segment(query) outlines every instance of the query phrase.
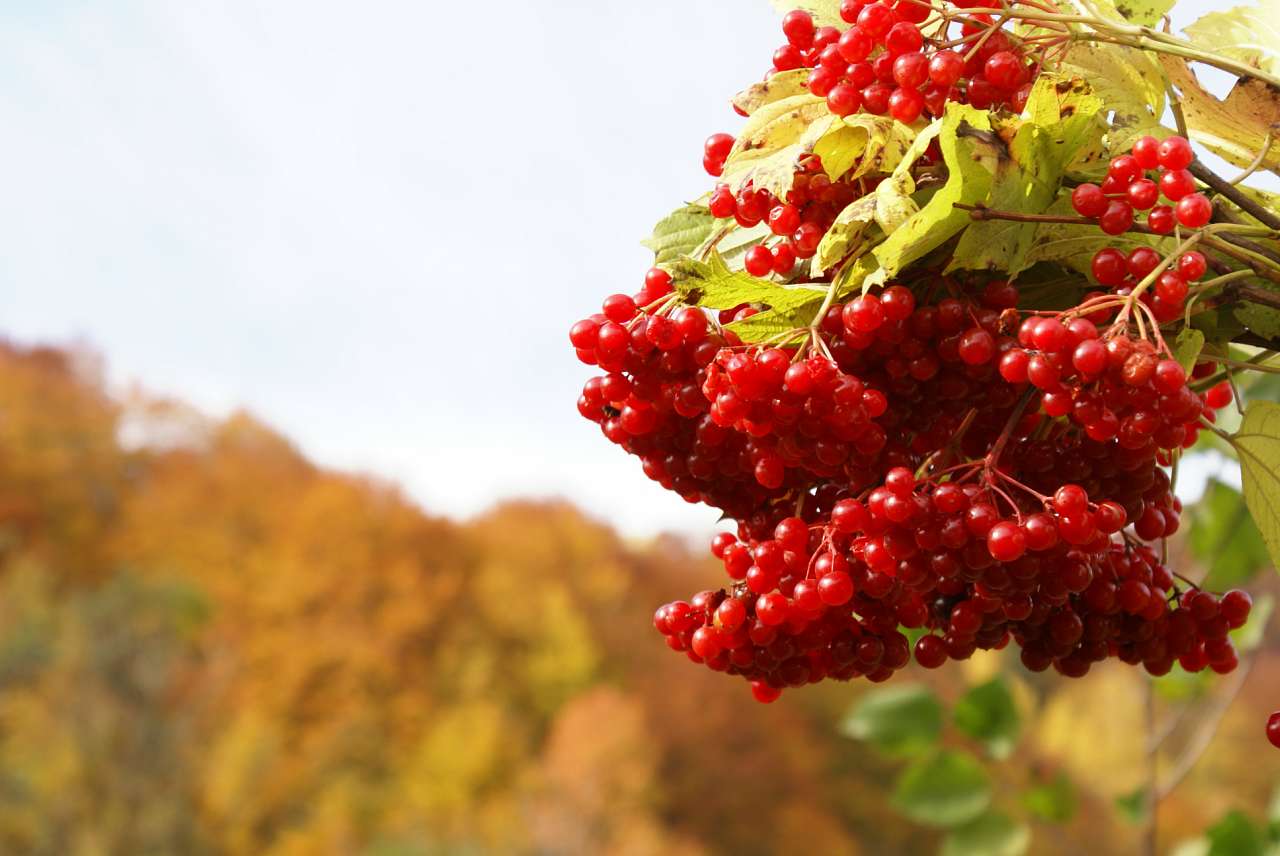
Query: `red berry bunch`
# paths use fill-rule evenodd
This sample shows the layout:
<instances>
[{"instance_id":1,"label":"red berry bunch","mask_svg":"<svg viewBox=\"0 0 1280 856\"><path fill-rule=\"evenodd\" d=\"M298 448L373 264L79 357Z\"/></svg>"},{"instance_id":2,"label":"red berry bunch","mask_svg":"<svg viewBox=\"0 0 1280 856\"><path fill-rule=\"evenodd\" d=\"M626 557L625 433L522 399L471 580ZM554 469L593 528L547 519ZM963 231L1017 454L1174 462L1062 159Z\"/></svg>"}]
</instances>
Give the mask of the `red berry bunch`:
<instances>
[{"instance_id":1,"label":"red berry bunch","mask_svg":"<svg viewBox=\"0 0 1280 856\"><path fill-rule=\"evenodd\" d=\"M754 188L749 182L735 194L726 184L718 185L709 198L708 207L714 218L733 218L742 228L752 228L765 221L775 238L751 248L744 259L745 269L754 276L763 277L773 273L783 277L791 272L797 260L812 258L825 234L845 207L874 188L878 182L868 179L831 181L823 170L821 159L815 155L807 155L801 159L794 176L792 188L782 200L767 190Z\"/></svg>"},{"instance_id":2,"label":"red berry bunch","mask_svg":"<svg viewBox=\"0 0 1280 856\"><path fill-rule=\"evenodd\" d=\"M1015 641L1028 667L1078 675L1112 655L1161 675L1177 661L1190 670L1234 668L1235 654L1225 634L1247 617L1247 596L1233 592L1221 603L1208 593L1182 591L1147 543L1177 531L1181 508L1164 469L1169 451L1193 443L1199 418L1230 402L1221 387L1195 394L1182 367L1118 327L1101 332L1085 317L1035 315L1018 322L1016 288L997 279L974 294L917 306L914 290L899 283L833 307L817 327L825 354L796 359L786 350L725 344L697 373L709 422L744 444L737 480L716 498L740 510L751 504L723 498L751 472L757 511L739 517L738 536L721 534L712 545L732 585L661 609L654 621L673 648L710 667L749 679L758 698L769 701L783 688L830 678L886 678L905 663L900 627L930 630L914 647L917 661L930 667Z\"/></svg>"},{"instance_id":3,"label":"red berry bunch","mask_svg":"<svg viewBox=\"0 0 1280 856\"><path fill-rule=\"evenodd\" d=\"M928 6L906 0L896 2L844 0L839 13L849 27L843 31L833 27L816 28L810 14L797 9L782 20L787 42L773 54L773 72L810 68L808 87L813 94L826 98L830 111L844 117L860 111L876 115L888 115L910 125L923 114L940 115L947 100L960 101L981 109L1004 106L1022 111L1036 70L1011 37L986 13L969 16L963 24L956 24L959 36L968 40L958 51L937 47L956 34L941 33L927 41L920 28L930 13Z\"/></svg>"},{"instance_id":4,"label":"red berry bunch","mask_svg":"<svg viewBox=\"0 0 1280 856\"><path fill-rule=\"evenodd\" d=\"M1170 136L1160 142L1148 135L1135 141L1129 154L1119 155L1111 160L1107 174L1101 186L1090 183L1080 184L1072 192L1072 205L1079 215L1097 220L1103 231L1114 236L1132 229L1136 211L1147 211L1147 225L1152 232L1162 235L1171 234L1178 224L1190 229L1198 229L1208 224L1212 215L1212 204L1204 194L1198 192L1195 180L1188 168L1194 160L1194 153L1188 141L1180 136ZM1162 197L1173 205L1159 204Z\"/></svg>"},{"instance_id":5,"label":"red berry bunch","mask_svg":"<svg viewBox=\"0 0 1280 856\"><path fill-rule=\"evenodd\" d=\"M1275 747L1280 748L1280 711L1276 711L1271 714L1268 720L1266 730L1268 739Z\"/></svg>"},{"instance_id":6,"label":"red berry bunch","mask_svg":"<svg viewBox=\"0 0 1280 856\"><path fill-rule=\"evenodd\" d=\"M1154 281L1139 294L1139 300L1149 309L1156 320L1162 323L1177 319L1182 313L1191 284L1202 278L1207 270L1207 261L1201 253L1193 250L1183 254L1172 264L1164 267ZM1161 255L1150 247L1140 246L1127 253L1113 247L1104 248L1096 252L1091 262L1091 273L1099 284L1111 288L1116 294L1124 296L1133 293L1163 262Z\"/></svg>"},{"instance_id":7,"label":"red berry bunch","mask_svg":"<svg viewBox=\"0 0 1280 856\"><path fill-rule=\"evenodd\" d=\"M704 300L701 283L680 284L653 267L635 295L615 294L569 331L577 357L602 372L586 382L577 407L609 440L639 458L646 475L687 500L717 507L737 526L711 542L728 584L658 608L653 622L670 647L697 663L747 680L759 701L774 701L784 689L828 679L883 681L914 659L927 669L1015 643L1027 669L1079 676L1110 657L1162 675L1173 667L1230 672L1238 662L1228 633L1246 622L1252 602L1243 591L1217 596L1178 579L1152 545L1178 531L1182 511L1167 470L1232 396L1228 383L1201 389L1218 367L1211 359L1184 370L1164 341L1161 325L1179 318L1208 261L1196 250L1167 257L1144 245L1128 252L1106 247L1092 258L1092 276L1102 288L1061 313L1020 308L1019 287L988 272L943 276L945 266L926 256L892 281L842 301L830 290L818 318L759 343L744 343L730 325L774 308L767 303ZM848 28L818 27L803 10L787 14L772 73L808 68L807 87L840 116L862 111L911 122L955 99L980 108L1021 110L1039 66L979 3L927 39L920 28L929 9L909 0L843 0L840 13ZM843 210L876 189L884 174L831 178L819 155L797 156L784 199L748 180L717 184L706 202L720 234L767 225L739 262L750 277L779 280L778 289L833 289L832 274L809 276L807 264ZM1156 235L1205 226L1212 212L1188 170L1194 156L1185 138L1143 138L1112 162L1103 184L1075 187L1072 205L1112 235L1131 230L1138 210ZM706 172L720 178L738 141L717 133L703 145ZM940 165L936 145L918 162L929 171Z\"/></svg>"}]
</instances>

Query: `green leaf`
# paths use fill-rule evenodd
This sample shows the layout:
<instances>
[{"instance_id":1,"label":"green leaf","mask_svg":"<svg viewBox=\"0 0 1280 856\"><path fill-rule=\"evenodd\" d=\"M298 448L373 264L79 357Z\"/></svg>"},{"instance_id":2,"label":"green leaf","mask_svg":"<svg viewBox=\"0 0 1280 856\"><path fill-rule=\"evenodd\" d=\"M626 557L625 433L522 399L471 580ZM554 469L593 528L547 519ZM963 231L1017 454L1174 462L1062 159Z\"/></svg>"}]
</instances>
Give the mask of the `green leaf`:
<instances>
[{"instance_id":1,"label":"green leaf","mask_svg":"<svg viewBox=\"0 0 1280 856\"><path fill-rule=\"evenodd\" d=\"M1106 170L1109 160L1103 137L1108 128L1105 118L1108 112L1105 103L1087 80L1050 74L1041 74L1033 87L1024 113L1033 123L1046 128L1059 128L1056 138L1061 140L1063 151L1053 156L1065 173L1095 176Z\"/></svg>"},{"instance_id":2,"label":"green leaf","mask_svg":"<svg viewBox=\"0 0 1280 856\"><path fill-rule=\"evenodd\" d=\"M741 263L749 249L773 234L765 221L748 228L743 228L731 220L717 222L717 226L697 248L684 254L694 259L708 258L713 250L718 253L728 266L736 270L744 268Z\"/></svg>"},{"instance_id":3,"label":"green leaf","mask_svg":"<svg viewBox=\"0 0 1280 856\"><path fill-rule=\"evenodd\" d=\"M902 772L896 784L892 800L895 806L911 819L922 824L940 827L953 827L975 819L988 808L991 798L991 788L986 772L976 759L964 752L945 750L924 759L917 760Z\"/></svg>"},{"instance_id":4,"label":"green leaf","mask_svg":"<svg viewBox=\"0 0 1280 856\"><path fill-rule=\"evenodd\" d=\"M1066 167L1078 161L1101 158L1102 127L1097 118L1103 106L1101 100L1078 81L1065 81L1061 85L1047 78L1038 82L1028 99L1027 115L1035 118L1016 122L1001 134L1009 139L1006 157L999 158L987 206L999 210L1042 212L1055 200ZM1029 265L1027 258L1037 232L1037 224L1005 220L976 221L966 230L954 252L954 258L948 269L992 269L1015 275Z\"/></svg>"},{"instance_id":5,"label":"green leaf","mask_svg":"<svg viewBox=\"0 0 1280 856\"><path fill-rule=\"evenodd\" d=\"M988 112L949 101L939 129L939 142L949 173L946 184L933 195L929 202L873 251L881 267L863 286L884 282L949 239L972 222L968 212L954 207L957 203L974 204L987 199L1000 157L1005 154L1004 146L992 132Z\"/></svg>"},{"instance_id":6,"label":"green leaf","mask_svg":"<svg viewBox=\"0 0 1280 856\"><path fill-rule=\"evenodd\" d=\"M1149 802L1147 789L1140 787L1129 794L1115 798L1115 807L1122 817L1133 823L1139 823L1145 818L1148 812Z\"/></svg>"},{"instance_id":7,"label":"green leaf","mask_svg":"<svg viewBox=\"0 0 1280 856\"><path fill-rule=\"evenodd\" d=\"M750 181L757 190L765 188L781 199L791 190L796 166L800 157L809 151L837 120L828 110L824 99L805 92L762 105L748 118L727 160L721 180L736 191Z\"/></svg>"},{"instance_id":8,"label":"green leaf","mask_svg":"<svg viewBox=\"0 0 1280 856\"><path fill-rule=\"evenodd\" d=\"M1204 333L1208 343L1215 344L1223 344L1230 341L1244 331L1244 325L1235 318L1233 313L1229 307L1199 312L1193 316L1191 322L1192 326Z\"/></svg>"},{"instance_id":9,"label":"green leaf","mask_svg":"<svg viewBox=\"0 0 1280 856\"><path fill-rule=\"evenodd\" d=\"M1263 148L1270 128L1280 122L1280 93L1256 79L1241 79L1231 89L1224 100L1220 100L1202 88L1186 60L1161 54L1160 60L1171 82L1181 94L1182 109L1191 138L1229 162L1242 167L1250 165ZM1273 146L1262 161L1263 167L1274 170L1280 167L1280 146Z\"/></svg>"},{"instance_id":10,"label":"green leaf","mask_svg":"<svg viewBox=\"0 0 1280 856\"><path fill-rule=\"evenodd\" d=\"M687 205L671 213L656 224L651 237L641 243L656 254L656 264L662 264L684 255L689 255L706 240L715 228L716 221L704 205Z\"/></svg>"},{"instance_id":11,"label":"green leaf","mask_svg":"<svg viewBox=\"0 0 1280 856\"><path fill-rule=\"evenodd\" d=\"M1233 314L1236 320L1264 338L1275 338L1280 337L1280 310L1249 301L1241 301L1236 304ZM1278 290L1270 283L1259 281L1256 286L1273 292Z\"/></svg>"},{"instance_id":12,"label":"green leaf","mask_svg":"<svg viewBox=\"0 0 1280 856\"><path fill-rule=\"evenodd\" d=\"M1166 104L1166 78L1158 62L1148 52L1119 45L1096 42L1080 42L1071 46L1059 67L1063 74L1089 81L1094 93L1113 114L1109 139L1112 151L1127 150L1135 138L1154 131L1157 136L1164 136L1160 123Z\"/></svg>"},{"instance_id":13,"label":"green leaf","mask_svg":"<svg viewBox=\"0 0 1280 856\"><path fill-rule=\"evenodd\" d=\"M877 198L876 194L870 194L853 201L840 213L820 242L813 264L813 273L817 275L827 271L846 255L871 242L867 233L876 221Z\"/></svg>"},{"instance_id":14,"label":"green leaf","mask_svg":"<svg viewBox=\"0 0 1280 856\"><path fill-rule=\"evenodd\" d=\"M922 135L917 129L889 117L862 113L856 113L835 122L815 142L811 150L822 159L824 170L833 181L843 177L855 179L865 175L888 173L897 167ZM923 154L924 146L918 151Z\"/></svg>"},{"instance_id":15,"label":"green leaf","mask_svg":"<svg viewBox=\"0 0 1280 856\"><path fill-rule=\"evenodd\" d=\"M1020 728L1020 717L1013 698L1004 679L998 676L993 679L968 690L955 705L953 716L956 726L966 734L984 743L989 753L997 759L1007 758L1015 746Z\"/></svg>"},{"instance_id":16,"label":"green leaf","mask_svg":"<svg viewBox=\"0 0 1280 856\"><path fill-rule=\"evenodd\" d=\"M1248 406L1240 429L1231 439L1240 461L1245 502L1268 548L1273 564L1280 564L1280 468L1280 404L1266 401L1251 401Z\"/></svg>"},{"instance_id":17,"label":"green leaf","mask_svg":"<svg viewBox=\"0 0 1280 856\"><path fill-rule=\"evenodd\" d=\"M1239 6L1227 10L1206 14L1184 29L1184 33L1195 43L1212 49L1214 53L1241 60L1262 70L1274 73L1280 72L1280 0L1263 0L1255 5Z\"/></svg>"},{"instance_id":18,"label":"green leaf","mask_svg":"<svg viewBox=\"0 0 1280 856\"><path fill-rule=\"evenodd\" d=\"M675 281L675 289L700 306L717 309L730 309L745 303L762 304L778 309L793 309L816 299L820 302L825 295L825 289L790 287L754 277L744 272L731 270L719 255L713 252L706 263L687 258L681 258L669 265Z\"/></svg>"},{"instance_id":19,"label":"green leaf","mask_svg":"<svg viewBox=\"0 0 1280 856\"><path fill-rule=\"evenodd\" d=\"M1026 824L1015 822L1006 815L996 812L987 812L972 821L949 832L943 842L940 856L1020 856L1028 850L1032 832Z\"/></svg>"},{"instance_id":20,"label":"green leaf","mask_svg":"<svg viewBox=\"0 0 1280 856\"><path fill-rule=\"evenodd\" d=\"M1267 626L1275 610L1275 596L1266 593L1255 601L1251 610L1249 618L1245 625L1231 632L1232 639L1238 651L1243 653L1256 649L1261 645L1265 638Z\"/></svg>"},{"instance_id":21,"label":"green leaf","mask_svg":"<svg viewBox=\"0 0 1280 856\"><path fill-rule=\"evenodd\" d=\"M1209 482L1203 495L1192 511L1188 541L1193 555L1210 569L1204 585L1212 590L1220 591L1246 583L1270 563L1267 547L1251 517L1242 495L1231 486L1215 479Z\"/></svg>"},{"instance_id":22,"label":"green leaf","mask_svg":"<svg viewBox=\"0 0 1280 856\"><path fill-rule=\"evenodd\" d=\"M1077 799L1075 789L1070 779L1063 773L1058 773L1052 781L1031 786L1023 792L1021 799L1023 806L1033 815L1045 821L1055 823L1065 823L1075 815L1077 808Z\"/></svg>"},{"instance_id":23,"label":"green leaf","mask_svg":"<svg viewBox=\"0 0 1280 856\"><path fill-rule=\"evenodd\" d=\"M1127 232L1117 236L1108 236L1093 225L1047 223L1038 225L1025 261L1029 265L1039 262L1053 262L1065 265L1085 275L1091 274L1091 259L1096 252L1105 247L1114 247L1126 253L1140 246L1153 246L1154 237L1136 232ZM1070 200L1070 194L1064 189L1044 213L1054 215L1074 215Z\"/></svg>"},{"instance_id":24,"label":"green leaf","mask_svg":"<svg viewBox=\"0 0 1280 856\"><path fill-rule=\"evenodd\" d=\"M810 325L824 299L820 296L804 304L785 309L774 309L758 313L747 318L727 325L727 329L732 330L745 342L752 343L775 339L789 332L801 332ZM789 343L784 340L779 345Z\"/></svg>"},{"instance_id":25,"label":"green leaf","mask_svg":"<svg viewBox=\"0 0 1280 856\"><path fill-rule=\"evenodd\" d=\"M772 0L772 5L779 11L784 13L797 9L807 11L812 15L817 26L833 26L843 30L849 25L840 17L839 10L841 5L840 0Z\"/></svg>"},{"instance_id":26,"label":"green leaf","mask_svg":"<svg viewBox=\"0 0 1280 856\"><path fill-rule=\"evenodd\" d=\"M846 736L870 742L884 752L897 755L907 755L927 749L935 744L941 734L943 714L940 702L931 690L920 684L906 684L901 686L878 688L867 692L860 698L841 723L839 731Z\"/></svg>"},{"instance_id":27,"label":"green leaf","mask_svg":"<svg viewBox=\"0 0 1280 856\"><path fill-rule=\"evenodd\" d=\"M1265 843L1261 832L1246 815L1238 811L1232 811L1207 831L1206 836L1211 844L1207 856L1265 856Z\"/></svg>"},{"instance_id":28,"label":"green leaf","mask_svg":"<svg viewBox=\"0 0 1280 856\"><path fill-rule=\"evenodd\" d=\"M1016 276L1019 290L1019 308L1034 309L1038 311L1055 310L1060 311L1069 309L1080 303L1088 283L1077 273L1053 263L1038 263Z\"/></svg>"},{"instance_id":29,"label":"green leaf","mask_svg":"<svg viewBox=\"0 0 1280 856\"><path fill-rule=\"evenodd\" d=\"M1172 349L1174 357L1186 372L1190 374L1204 347L1205 341L1205 334L1196 328L1185 328L1177 335Z\"/></svg>"}]
</instances>

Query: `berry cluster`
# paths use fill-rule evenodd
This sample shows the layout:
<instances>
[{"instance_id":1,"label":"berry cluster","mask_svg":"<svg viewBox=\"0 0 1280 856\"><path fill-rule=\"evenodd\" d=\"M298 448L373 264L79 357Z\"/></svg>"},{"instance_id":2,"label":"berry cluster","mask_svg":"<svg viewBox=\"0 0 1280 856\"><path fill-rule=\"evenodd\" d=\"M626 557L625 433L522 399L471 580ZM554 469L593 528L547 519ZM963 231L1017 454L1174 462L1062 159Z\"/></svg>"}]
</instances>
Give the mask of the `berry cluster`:
<instances>
[{"instance_id":1,"label":"berry cluster","mask_svg":"<svg viewBox=\"0 0 1280 856\"><path fill-rule=\"evenodd\" d=\"M875 182L842 180L832 182L825 172L818 155L806 155L799 161L789 193L781 200L767 190L754 188L749 182L735 194L726 184L719 184L709 197L708 208L714 217L724 219L733 218L742 228L752 228L765 221L775 239L750 247L744 258L744 268L754 276L763 277L773 274L784 276L790 274L798 259L812 258L824 236L842 210L850 203L875 187ZM714 176L720 175L724 163L705 164ZM711 149L715 140L722 135L717 134L707 139L707 150Z\"/></svg>"},{"instance_id":2,"label":"berry cluster","mask_svg":"<svg viewBox=\"0 0 1280 856\"><path fill-rule=\"evenodd\" d=\"M1170 235L1178 225L1191 229L1203 227L1211 220L1213 205L1204 194L1199 192L1194 178L1188 169L1194 159L1194 153L1188 141L1180 136L1171 136L1159 142L1148 135L1135 140L1130 154L1119 155L1111 160L1106 177L1101 185L1086 183L1075 188L1070 199L1078 215L1096 220L1106 234L1117 235L1130 230L1134 224L1136 211L1147 211L1147 227L1155 234ZM1158 204L1162 197L1174 205Z\"/></svg>"},{"instance_id":3,"label":"berry cluster","mask_svg":"<svg viewBox=\"0 0 1280 856\"><path fill-rule=\"evenodd\" d=\"M668 272L653 267L636 295L615 294L569 332L579 359L603 372L585 384L577 407L608 439L641 459L645 474L687 500L717 507L738 526L711 542L729 583L659 607L653 623L671 648L710 668L745 678L759 701L773 701L783 689L831 678L885 680L912 660L928 668L1015 643L1027 668L1078 676L1109 657L1164 675L1173 667L1230 672L1238 663L1228 632L1246 622L1252 602L1242 591L1215 596L1177 578L1152 545L1178 531L1182 509L1166 470L1232 396L1229 384L1199 389L1217 366L1206 360L1187 372L1166 347L1158 325L1178 317L1208 261L1196 250L1169 257L1143 246L1126 253L1108 247L1093 257L1093 277L1107 290L1091 292L1080 305L1059 313L1021 309L1018 287L989 273L958 279L924 266L841 304L828 294L825 314L764 344L746 344L727 326L771 307L750 302L717 311L698 307L696 289L677 290ZM1038 66L985 12L958 16L959 33L921 34L926 7L908 0L843 0L840 13L849 28L816 27L807 12L792 12L782 21L787 43L774 54L774 72L808 68L807 86L838 116L864 111L911 122L955 99L982 108L1021 108ZM766 223L770 234L746 251L741 264L750 276L831 287L828 278L806 279L796 261L811 258L842 209L874 190L883 175L831 179L817 154L800 155L785 199L747 183L717 185L707 202L712 216L747 229ZM1213 210L1187 170L1194 157L1185 139L1147 137L1112 162L1105 182L1075 188L1072 204L1110 235L1129 230L1139 209L1156 234L1205 226ZM719 178L738 141L717 133L704 144L704 168ZM936 168L935 150L921 164Z\"/></svg>"},{"instance_id":4,"label":"berry cluster","mask_svg":"<svg viewBox=\"0 0 1280 856\"><path fill-rule=\"evenodd\" d=\"M748 378L745 389L723 379L703 384L709 395L743 395L781 408L795 377L803 389L815 364L851 391L874 391L888 405L873 424L907 440L872 451L855 443L822 461L795 456L791 484L814 485L798 495L799 516L783 516L781 497L739 523L738 537L718 535L712 546L731 581L730 588L662 607L654 620L671 647L714 669L746 677L765 700L782 688L829 678L885 678L903 665L900 627L928 629L915 646L916 660L929 668L1016 640L1028 668L1079 675L1110 655L1163 675L1177 661L1190 670L1235 668L1235 654L1225 634L1248 618L1248 595L1233 591L1220 602L1207 592L1176 590L1174 577L1145 543L1176 532L1181 508L1162 465L1173 451L1193 443L1199 417L1230 401L1220 386L1204 394L1192 392L1180 364L1157 356L1152 344L1111 331L1105 338L1088 319L1033 316L1010 329L1007 314L1018 295L1006 282L989 283L975 302L950 297L916 308L913 293L899 284L831 309L819 328L835 366L821 356L786 364L780 351L765 351L777 366L769 382ZM754 358L728 349L707 369L707 376L750 371Z\"/></svg>"},{"instance_id":5,"label":"berry cluster","mask_svg":"<svg viewBox=\"0 0 1280 856\"><path fill-rule=\"evenodd\" d=\"M788 41L773 54L773 72L812 68L807 84L813 94L826 98L830 112L843 117L860 111L877 115L888 115L910 125L923 114L940 115L947 101L961 101L982 109L1008 105L1020 112L1027 98L1034 69L1015 42L986 14L973 15L959 26L959 51L941 47L948 35L943 32L927 43L920 27L930 13L928 6L906 0L897 2L844 0L839 13L850 26L842 32L834 27L816 27L809 13L797 9L783 19L783 31Z\"/></svg>"}]
</instances>

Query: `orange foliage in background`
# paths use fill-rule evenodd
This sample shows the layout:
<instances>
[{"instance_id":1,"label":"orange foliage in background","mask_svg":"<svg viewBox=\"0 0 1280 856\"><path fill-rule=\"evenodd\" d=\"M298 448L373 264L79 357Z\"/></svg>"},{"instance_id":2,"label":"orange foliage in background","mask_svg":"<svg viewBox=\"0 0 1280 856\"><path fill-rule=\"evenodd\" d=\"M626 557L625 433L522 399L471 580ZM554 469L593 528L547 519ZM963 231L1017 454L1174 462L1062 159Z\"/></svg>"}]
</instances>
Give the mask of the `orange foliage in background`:
<instances>
[{"instance_id":1,"label":"orange foliage in background","mask_svg":"<svg viewBox=\"0 0 1280 856\"><path fill-rule=\"evenodd\" d=\"M743 685L690 667L665 648L649 623L654 605L700 584L718 585L716 568L674 539L634 546L563 503L508 503L464 525L430 517L388 484L317 468L279 435L244 414L216 423L176 403L105 393L97 362L79 353L0 346L0 852L20 854L511 854L762 854L803 850L826 854L930 853L935 838L890 810L886 790L894 765L837 733L836 722L861 688L835 685L790 694L773 707L756 705ZM1051 679L1022 676L1038 739L1008 766L1009 788L1044 769L1087 767L1087 749L1069 743L1083 725L1073 711L1100 707L1094 697L1075 703ZM1105 782L1086 782L1081 815L1054 840L1038 836L1036 853L1130 853L1135 833L1113 817ZM1251 746L1211 757L1205 785L1247 763ZM1189 833L1199 831L1194 776L1181 815ZM1249 805L1264 799L1270 784L1259 780L1236 789ZM962 676L929 676L943 694L956 695ZM1263 697L1240 702L1262 710Z\"/></svg>"}]
</instances>

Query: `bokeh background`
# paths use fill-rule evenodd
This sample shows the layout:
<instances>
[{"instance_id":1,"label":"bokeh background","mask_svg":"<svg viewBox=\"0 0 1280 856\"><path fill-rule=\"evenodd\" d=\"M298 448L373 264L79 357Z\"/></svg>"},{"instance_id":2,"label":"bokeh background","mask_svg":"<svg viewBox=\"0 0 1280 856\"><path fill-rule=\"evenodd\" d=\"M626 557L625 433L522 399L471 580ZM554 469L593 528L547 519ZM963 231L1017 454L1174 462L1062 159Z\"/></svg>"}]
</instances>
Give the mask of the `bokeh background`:
<instances>
[{"instance_id":1,"label":"bokeh background","mask_svg":"<svg viewBox=\"0 0 1280 856\"><path fill-rule=\"evenodd\" d=\"M1135 854L1150 838L1145 802L1156 782L1160 853L1213 828L1264 830L1280 766L1261 735L1264 716L1280 702L1276 634L1261 634L1244 680L1148 682L1120 666L1071 682L1027 674L996 653L935 674L908 672L926 719L907 741L886 733L864 686L818 686L760 707L739 684L697 669L665 649L649 624L654 605L719 581L704 548L717 516L664 492L575 413L582 378L564 332L608 292L633 290L652 256L636 243L662 214L706 188L699 151L706 134L737 127L726 99L761 74L781 36L766 0L453 4L50 0L0 8L0 231L0 540L0 854L770 854L934 854L940 833L901 814L888 787L918 752L942 744L980 759L995 806L1030 834L1032 854ZM1210 451L1182 475L1187 501L1206 491L1221 511L1172 548L1186 574L1275 595L1275 574L1236 515L1238 474ZM1182 3L1179 23L1226 3Z\"/></svg>"}]
</instances>

